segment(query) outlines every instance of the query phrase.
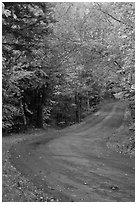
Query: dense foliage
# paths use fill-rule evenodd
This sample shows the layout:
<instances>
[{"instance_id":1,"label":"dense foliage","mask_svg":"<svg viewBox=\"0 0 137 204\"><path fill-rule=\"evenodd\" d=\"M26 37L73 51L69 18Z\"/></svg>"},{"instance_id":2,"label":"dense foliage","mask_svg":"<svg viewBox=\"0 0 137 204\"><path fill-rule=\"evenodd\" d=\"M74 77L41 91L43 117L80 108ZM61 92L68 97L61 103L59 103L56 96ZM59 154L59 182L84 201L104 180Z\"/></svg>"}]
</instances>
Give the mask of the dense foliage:
<instances>
[{"instance_id":1,"label":"dense foliage","mask_svg":"<svg viewBox=\"0 0 137 204\"><path fill-rule=\"evenodd\" d=\"M3 2L3 9L2 19L3 59L3 131L26 129L28 126L41 127L45 124L50 123L54 125L69 124L80 121L89 111L94 110L95 105L105 98L114 97L123 98L128 101L134 118L134 110L135 58L135 24L135 6L133 2L97 3L82 2L80 3L59 3Z\"/></svg>"}]
</instances>

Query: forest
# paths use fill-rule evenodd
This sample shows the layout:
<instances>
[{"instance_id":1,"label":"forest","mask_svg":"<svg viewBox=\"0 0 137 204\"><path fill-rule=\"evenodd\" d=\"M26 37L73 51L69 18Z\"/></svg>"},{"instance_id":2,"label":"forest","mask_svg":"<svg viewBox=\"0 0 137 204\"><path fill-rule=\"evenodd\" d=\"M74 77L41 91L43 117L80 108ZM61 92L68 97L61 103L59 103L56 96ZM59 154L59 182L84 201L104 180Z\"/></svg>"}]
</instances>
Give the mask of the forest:
<instances>
[{"instance_id":1,"label":"forest","mask_svg":"<svg viewBox=\"0 0 137 204\"><path fill-rule=\"evenodd\" d=\"M72 124L81 122L84 117L97 110L98 106L102 101L114 99L127 101L133 120L135 119L134 113L135 109L135 3L131 2L104 2L100 3L96 2L82 2L78 3L74 2L7 2L2 3L2 127L3 133L18 132L31 128L42 128L50 125L54 127L64 127Z\"/></svg>"},{"instance_id":2,"label":"forest","mask_svg":"<svg viewBox=\"0 0 137 204\"><path fill-rule=\"evenodd\" d=\"M2 2L2 134L2 202L135 202L135 2Z\"/></svg>"}]
</instances>

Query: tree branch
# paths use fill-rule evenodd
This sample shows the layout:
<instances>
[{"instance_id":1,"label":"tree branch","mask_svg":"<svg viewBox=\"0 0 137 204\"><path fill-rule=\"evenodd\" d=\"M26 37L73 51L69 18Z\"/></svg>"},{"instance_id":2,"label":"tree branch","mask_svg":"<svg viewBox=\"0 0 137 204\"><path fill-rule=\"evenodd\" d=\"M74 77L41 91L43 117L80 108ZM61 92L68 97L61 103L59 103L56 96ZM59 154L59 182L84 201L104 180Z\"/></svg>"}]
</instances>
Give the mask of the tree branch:
<instances>
[{"instance_id":1,"label":"tree branch","mask_svg":"<svg viewBox=\"0 0 137 204\"><path fill-rule=\"evenodd\" d=\"M116 21L125 25L132 28L133 30L133 26L126 23L118 19L114 16L107 12L103 10L102 10L101 6L97 3L98 7L99 7L99 11L100 11L105 14L107 15Z\"/></svg>"}]
</instances>

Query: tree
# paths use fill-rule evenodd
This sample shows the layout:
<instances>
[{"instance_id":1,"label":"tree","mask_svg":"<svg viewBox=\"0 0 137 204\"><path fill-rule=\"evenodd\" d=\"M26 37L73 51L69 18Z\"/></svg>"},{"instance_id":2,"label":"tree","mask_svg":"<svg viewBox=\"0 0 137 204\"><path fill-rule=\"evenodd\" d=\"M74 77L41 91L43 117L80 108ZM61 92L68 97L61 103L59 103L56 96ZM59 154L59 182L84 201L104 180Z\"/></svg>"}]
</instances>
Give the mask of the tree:
<instances>
[{"instance_id":1,"label":"tree","mask_svg":"<svg viewBox=\"0 0 137 204\"><path fill-rule=\"evenodd\" d=\"M15 107L13 115L18 116L21 123L42 127L43 119L47 122L49 118L57 123L71 121L80 122L85 111L89 110L101 100L105 97L112 97L114 93L122 91L127 92L131 92L134 85L134 51L134 37L135 7L134 3L117 2L109 3L93 3L89 2L77 3L73 2L69 3L60 2L56 3L15 3L5 2L3 11L3 84L4 116L9 116L10 105ZM7 122L11 121L11 128L14 123L12 118L4 117ZM10 95L12 100L8 103L8 99ZM51 16L54 12L54 18ZM14 96L15 102L12 101Z\"/></svg>"},{"instance_id":2,"label":"tree","mask_svg":"<svg viewBox=\"0 0 137 204\"><path fill-rule=\"evenodd\" d=\"M60 43L60 47L57 47L58 53L58 62L61 57L60 67L65 70L66 79L69 84L69 88L75 96L76 99L83 90L84 95L89 89L92 90L92 85L97 84L100 90L97 94L101 97L106 94L112 96L112 94L124 89L129 90L134 83L134 12L134 3L89 3L58 3L55 10L55 14L58 21L54 29L54 35L58 39L54 45ZM88 87L86 83L87 77L83 78L80 73L77 73L77 68L81 66L86 73L91 73L91 81ZM92 93L90 90L90 95L88 94L91 99ZM76 102L79 108L80 104ZM129 78L130 82L128 84Z\"/></svg>"},{"instance_id":3,"label":"tree","mask_svg":"<svg viewBox=\"0 0 137 204\"><path fill-rule=\"evenodd\" d=\"M56 32L58 36L70 45L72 41L74 45L79 45L79 52L81 47L83 51L84 49L83 55L84 53L83 59L85 62L85 67L88 64L93 67L93 62L95 65L99 59L99 63L106 63L105 67L104 66L104 75L106 71L108 77L108 71L110 70L110 74L114 68L117 73L118 77L121 76L121 73L124 72L125 67L128 67L125 71L126 75L122 78L128 78L129 67L131 68L132 66L132 72L134 76L134 30L135 14L134 3L86 3L78 4L76 3L66 4L60 3L58 8L61 13L61 7L64 11L64 16L58 17L59 24L57 24ZM110 69L105 70L105 68L110 67L111 65L112 69ZM129 64L132 62L131 66Z\"/></svg>"},{"instance_id":4,"label":"tree","mask_svg":"<svg viewBox=\"0 0 137 204\"><path fill-rule=\"evenodd\" d=\"M48 81L48 77L46 73L46 68L48 65L48 54L49 46L47 42L47 37L52 31L50 26L54 21L52 14L53 6L49 3L29 3L20 2L22 3L14 2L4 2L3 11L3 105L4 115L7 114L6 118L8 119L9 114L7 107L12 110L13 102L6 100L6 96L8 98L11 93L18 103L14 103L14 105L18 111L18 116L24 125L33 122L34 126L41 127L43 126L42 115L42 110L45 103L45 98L47 94ZM4 103L7 101L8 106ZM15 118L15 114L11 115ZM11 127L14 124L10 124ZM33 121L34 117L36 119Z\"/></svg>"}]
</instances>

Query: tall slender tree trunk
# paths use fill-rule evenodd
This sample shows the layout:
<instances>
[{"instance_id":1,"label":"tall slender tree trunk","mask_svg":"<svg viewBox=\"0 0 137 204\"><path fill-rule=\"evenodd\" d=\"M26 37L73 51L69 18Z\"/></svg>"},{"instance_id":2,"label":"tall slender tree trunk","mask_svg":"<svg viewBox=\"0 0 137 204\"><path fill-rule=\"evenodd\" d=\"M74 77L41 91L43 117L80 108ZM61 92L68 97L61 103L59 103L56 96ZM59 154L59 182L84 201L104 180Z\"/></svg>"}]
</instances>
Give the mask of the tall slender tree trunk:
<instances>
[{"instance_id":1,"label":"tall slender tree trunk","mask_svg":"<svg viewBox=\"0 0 137 204\"><path fill-rule=\"evenodd\" d=\"M89 112L90 108L90 105L89 94L87 90L87 97L86 101L87 105L87 109Z\"/></svg>"},{"instance_id":2,"label":"tall slender tree trunk","mask_svg":"<svg viewBox=\"0 0 137 204\"><path fill-rule=\"evenodd\" d=\"M25 116L23 104L21 99L20 101L20 107L23 118L23 122L25 127L27 124L26 116Z\"/></svg>"},{"instance_id":3,"label":"tall slender tree trunk","mask_svg":"<svg viewBox=\"0 0 137 204\"><path fill-rule=\"evenodd\" d=\"M41 104L39 104L37 108L37 113L36 126L39 128L43 128L43 105Z\"/></svg>"},{"instance_id":4,"label":"tall slender tree trunk","mask_svg":"<svg viewBox=\"0 0 137 204\"><path fill-rule=\"evenodd\" d=\"M76 92L75 94L75 98L76 110L76 122L79 123L80 123L81 119L81 99L80 94Z\"/></svg>"},{"instance_id":5,"label":"tall slender tree trunk","mask_svg":"<svg viewBox=\"0 0 137 204\"><path fill-rule=\"evenodd\" d=\"M87 98L87 108L88 112L90 109L90 105L89 98Z\"/></svg>"},{"instance_id":6,"label":"tall slender tree trunk","mask_svg":"<svg viewBox=\"0 0 137 204\"><path fill-rule=\"evenodd\" d=\"M39 89L37 92L36 98L37 96L36 101L36 127L38 128L42 128L43 126L43 110L41 100L41 93Z\"/></svg>"}]
</instances>

